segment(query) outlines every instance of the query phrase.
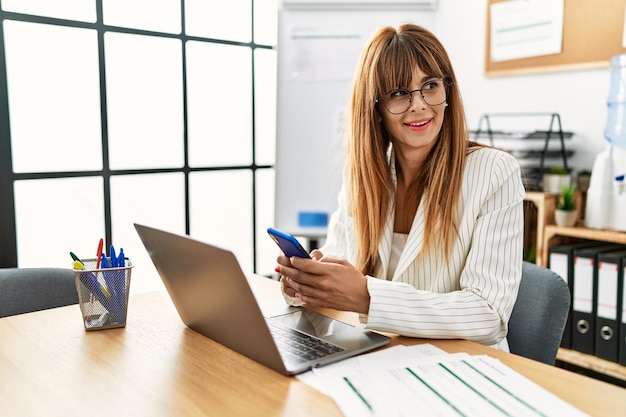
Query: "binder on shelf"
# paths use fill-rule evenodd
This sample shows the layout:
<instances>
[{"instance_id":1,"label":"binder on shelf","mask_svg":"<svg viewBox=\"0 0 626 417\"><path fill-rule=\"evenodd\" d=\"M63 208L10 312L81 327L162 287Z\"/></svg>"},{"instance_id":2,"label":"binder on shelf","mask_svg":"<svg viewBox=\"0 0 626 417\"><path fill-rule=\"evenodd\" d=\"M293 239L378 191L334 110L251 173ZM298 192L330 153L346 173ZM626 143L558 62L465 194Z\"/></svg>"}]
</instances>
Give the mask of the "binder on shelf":
<instances>
[{"instance_id":1,"label":"binder on shelf","mask_svg":"<svg viewBox=\"0 0 626 417\"><path fill-rule=\"evenodd\" d=\"M557 245L549 248L547 263L548 268L564 279L567 283L570 291L570 295L573 301L574 264L574 250L605 245L606 243L595 241L585 241L569 244ZM572 332L573 302L572 301L563 334L560 346L568 349L572 348Z\"/></svg>"},{"instance_id":2,"label":"binder on shelf","mask_svg":"<svg viewBox=\"0 0 626 417\"><path fill-rule=\"evenodd\" d=\"M597 247L574 249L574 271L573 294L572 325L572 349L592 355L595 353L595 326L597 290L596 286L598 269L597 267L598 253L621 250L625 248L623 245L614 245L610 244Z\"/></svg>"},{"instance_id":3,"label":"binder on shelf","mask_svg":"<svg viewBox=\"0 0 626 417\"><path fill-rule=\"evenodd\" d=\"M618 291L620 295L619 299L620 303L618 305L618 321L619 325L618 338L618 359L620 364L626 366L626 259L622 259L622 263L620 281L618 287Z\"/></svg>"},{"instance_id":4,"label":"binder on shelf","mask_svg":"<svg viewBox=\"0 0 626 417\"><path fill-rule=\"evenodd\" d=\"M619 362L619 333L620 315L622 296L621 282L623 278L624 260L626 256L626 251L622 250L617 252L598 253L597 294L596 305L595 340L595 356L614 362Z\"/></svg>"}]
</instances>

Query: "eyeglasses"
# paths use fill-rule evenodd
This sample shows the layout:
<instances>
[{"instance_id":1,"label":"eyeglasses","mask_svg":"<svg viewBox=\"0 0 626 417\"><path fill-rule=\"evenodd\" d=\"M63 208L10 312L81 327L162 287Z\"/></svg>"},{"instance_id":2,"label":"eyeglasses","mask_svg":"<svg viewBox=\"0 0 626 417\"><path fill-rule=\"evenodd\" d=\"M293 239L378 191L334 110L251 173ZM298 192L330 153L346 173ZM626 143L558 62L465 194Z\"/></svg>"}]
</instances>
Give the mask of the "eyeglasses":
<instances>
[{"instance_id":1,"label":"eyeglasses","mask_svg":"<svg viewBox=\"0 0 626 417\"><path fill-rule=\"evenodd\" d=\"M393 90L375 101L378 103L383 103L388 112L395 114L401 114L405 112L411 107L413 100L413 93L419 92L425 104L432 106L437 106L446 102L447 96L447 87L453 85L453 83L449 83L441 79L433 79L424 83L420 89L410 91L403 89Z\"/></svg>"}]
</instances>

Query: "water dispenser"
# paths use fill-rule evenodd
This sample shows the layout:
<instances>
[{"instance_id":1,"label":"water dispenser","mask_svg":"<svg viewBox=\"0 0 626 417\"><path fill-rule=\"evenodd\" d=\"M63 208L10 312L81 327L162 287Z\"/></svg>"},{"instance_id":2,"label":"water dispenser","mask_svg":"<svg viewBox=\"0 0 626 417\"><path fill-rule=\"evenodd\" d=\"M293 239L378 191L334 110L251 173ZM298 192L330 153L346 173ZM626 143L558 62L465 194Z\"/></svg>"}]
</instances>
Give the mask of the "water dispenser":
<instances>
[{"instance_id":1,"label":"water dispenser","mask_svg":"<svg viewBox=\"0 0 626 417\"><path fill-rule=\"evenodd\" d=\"M608 143L607 148L598 154L594 162L587 198L585 218L586 226L592 228L605 228L626 231L626 185L625 181L626 167L626 54L612 56L610 70L610 88L607 102L608 114L604 135Z\"/></svg>"}]
</instances>

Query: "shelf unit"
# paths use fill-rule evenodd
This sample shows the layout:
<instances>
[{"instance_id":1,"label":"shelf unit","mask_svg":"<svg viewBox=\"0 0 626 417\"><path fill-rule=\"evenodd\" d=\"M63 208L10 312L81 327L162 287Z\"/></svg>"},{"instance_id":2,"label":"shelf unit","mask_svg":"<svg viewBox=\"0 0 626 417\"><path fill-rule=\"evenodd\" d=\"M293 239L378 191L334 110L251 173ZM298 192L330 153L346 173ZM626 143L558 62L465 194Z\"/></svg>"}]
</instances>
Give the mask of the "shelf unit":
<instances>
[{"instance_id":1,"label":"shelf unit","mask_svg":"<svg viewBox=\"0 0 626 417\"><path fill-rule=\"evenodd\" d=\"M531 242L524 241L525 248L530 243L535 245L536 249L536 264L543 266L547 266L547 248L545 245L545 238L546 228L551 227L555 227L554 214L556 206L556 195L551 193L526 191L524 201L533 205L536 216L530 218L526 217L524 222L529 223L524 226L534 227L535 237L534 235ZM575 203L578 208L578 223L581 223L584 213L583 207L585 197L583 193L575 192ZM525 209L525 217L529 214Z\"/></svg>"},{"instance_id":2,"label":"shelf unit","mask_svg":"<svg viewBox=\"0 0 626 417\"><path fill-rule=\"evenodd\" d=\"M535 244L536 256L536 263L539 265L545 265L543 248L544 240L543 234L546 226L554 221L554 212L556 201L556 196L548 193L527 191L525 195L525 201L533 205L536 212L536 216L530 217L526 209L525 212L525 221L526 225L535 226L535 236L531 237L531 244ZM525 251L529 242L525 241Z\"/></svg>"},{"instance_id":3,"label":"shelf unit","mask_svg":"<svg viewBox=\"0 0 626 417\"><path fill-rule=\"evenodd\" d=\"M555 166L561 166L569 172L568 159L574 152L566 148L565 140L572 137L574 133L563 131L560 115L556 113L493 113L481 115L477 129L471 132L473 140L507 151L518 159L521 163L526 190L537 191L542 189L543 174L550 170L546 165L546 160L558 161ZM530 124L534 125L549 117L548 130L505 131L492 128L492 121L499 119L501 124L508 125L514 125L513 121L522 119L524 125ZM550 148L550 142L553 138L559 141L557 148ZM534 147L532 141L536 141Z\"/></svg>"},{"instance_id":4,"label":"shelf unit","mask_svg":"<svg viewBox=\"0 0 626 417\"><path fill-rule=\"evenodd\" d=\"M551 224L545 226L543 234L543 243L542 247L543 253L541 266L547 266L547 263L549 247L559 243L552 241L558 237L567 238L572 238L622 244L626 244L626 232L622 232L602 229L591 229L580 226L570 227L562 227Z\"/></svg>"},{"instance_id":5,"label":"shelf unit","mask_svg":"<svg viewBox=\"0 0 626 417\"><path fill-rule=\"evenodd\" d=\"M556 359L559 361L576 366L583 369L590 370L599 374L608 376L617 380L626 382L626 367L614 362L608 361L604 359L591 355L576 351L571 349L559 348Z\"/></svg>"},{"instance_id":6,"label":"shelf unit","mask_svg":"<svg viewBox=\"0 0 626 417\"><path fill-rule=\"evenodd\" d=\"M542 236L543 242L541 246L542 250L541 261L540 265L547 267L549 247L562 243L565 240L570 239L590 240L622 244L626 244L626 232L602 229L592 229L584 227L584 222L580 219L576 227L562 227L551 224L546 224L543 231ZM569 349L560 348L557 354L557 360L613 378L622 381L626 382L626 367L614 362L608 361L595 356Z\"/></svg>"}]
</instances>

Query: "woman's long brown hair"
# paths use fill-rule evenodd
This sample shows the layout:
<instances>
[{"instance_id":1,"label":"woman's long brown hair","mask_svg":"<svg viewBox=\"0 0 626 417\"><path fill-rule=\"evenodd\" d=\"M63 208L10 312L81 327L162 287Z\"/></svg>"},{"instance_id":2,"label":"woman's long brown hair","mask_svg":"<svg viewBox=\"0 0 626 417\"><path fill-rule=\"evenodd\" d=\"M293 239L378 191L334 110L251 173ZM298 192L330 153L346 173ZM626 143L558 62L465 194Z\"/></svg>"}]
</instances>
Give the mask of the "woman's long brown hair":
<instances>
[{"instance_id":1,"label":"woman's long brown hair","mask_svg":"<svg viewBox=\"0 0 626 417\"><path fill-rule=\"evenodd\" d=\"M389 214L395 207L395 188L389 167L388 156L390 140L383 127L379 112L387 111L375 101L384 94L396 88L407 88L411 82L417 65L426 74L443 79L449 84L444 121L437 141L416 180L412 184L405 206L407 210L399 214L411 223L423 195L424 198L426 222L423 251L434 250L442 253L445 259L449 258L457 234L458 212L465 159L469 149L477 144L468 142L468 133L461 96L456 86L457 81L447 53L442 45L431 32L419 26L407 24L396 28L388 27L380 30L374 35L361 55L354 82L351 103L351 124L348 145L348 174L351 180L350 197L358 244L357 267L365 274L376 274L380 267L378 249Z\"/></svg>"}]
</instances>

